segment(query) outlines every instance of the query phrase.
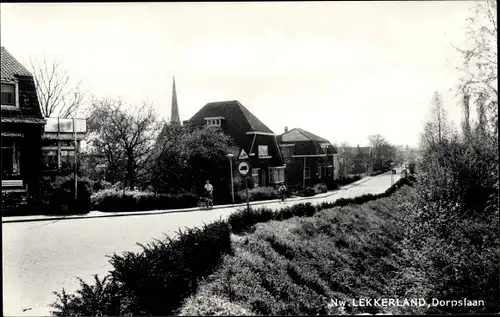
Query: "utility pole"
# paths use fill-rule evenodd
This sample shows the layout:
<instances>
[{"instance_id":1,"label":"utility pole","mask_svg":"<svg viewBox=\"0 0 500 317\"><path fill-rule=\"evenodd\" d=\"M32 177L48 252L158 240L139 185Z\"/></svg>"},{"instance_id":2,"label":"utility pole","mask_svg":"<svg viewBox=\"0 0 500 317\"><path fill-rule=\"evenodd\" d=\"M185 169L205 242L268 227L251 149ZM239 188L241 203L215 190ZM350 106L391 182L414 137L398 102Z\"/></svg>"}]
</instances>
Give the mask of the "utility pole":
<instances>
[{"instance_id":1,"label":"utility pole","mask_svg":"<svg viewBox=\"0 0 500 317\"><path fill-rule=\"evenodd\" d=\"M76 125L76 121L74 117L73 118L73 124L74 144L74 165L75 163L74 172L74 198L76 201L78 196L77 193L77 149L77 142Z\"/></svg>"},{"instance_id":2,"label":"utility pole","mask_svg":"<svg viewBox=\"0 0 500 317\"><path fill-rule=\"evenodd\" d=\"M232 202L233 206L234 204L234 188L233 173L232 162L232 158L235 156L231 153L226 155L229 159L230 163L230 168L231 184Z\"/></svg>"},{"instance_id":3,"label":"utility pole","mask_svg":"<svg viewBox=\"0 0 500 317\"><path fill-rule=\"evenodd\" d=\"M306 157L304 157L303 170L303 190L305 190L305 184L306 168Z\"/></svg>"}]
</instances>

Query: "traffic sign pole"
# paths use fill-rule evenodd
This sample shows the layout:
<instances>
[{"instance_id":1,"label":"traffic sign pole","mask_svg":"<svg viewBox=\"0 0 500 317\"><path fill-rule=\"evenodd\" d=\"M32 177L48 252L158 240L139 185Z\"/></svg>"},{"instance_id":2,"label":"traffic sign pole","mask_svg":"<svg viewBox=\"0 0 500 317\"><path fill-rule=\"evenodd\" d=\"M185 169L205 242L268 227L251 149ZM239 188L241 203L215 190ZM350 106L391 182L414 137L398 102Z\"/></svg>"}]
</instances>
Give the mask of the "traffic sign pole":
<instances>
[{"instance_id":1,"label":"traffic sign pole","mask_svg":"<svg viewBox=\"0 0 500 317\"><path fill-rule=\"evenodd\" d=\"M246 161L250 158L242 147L239 154L237 159L241 161L238 166L238 170L240 174L244 177L245 182L245 186L247 205L247 210L250 210L249 199L248 180L248 176L246 175L250 172L250 167Z\"/></svg>"},{"instance_id":2,"label":"traffic sign pole","mask_svg":"<svg viewBox=\"0 0 500 317\"><path fill-rule=\"evenodd\" d=\"M250 210L249 199L248 182L248 177L245 177L245 184L246 190L247 206L247 211L249 211Z\"/></svg>"}]
</instances>

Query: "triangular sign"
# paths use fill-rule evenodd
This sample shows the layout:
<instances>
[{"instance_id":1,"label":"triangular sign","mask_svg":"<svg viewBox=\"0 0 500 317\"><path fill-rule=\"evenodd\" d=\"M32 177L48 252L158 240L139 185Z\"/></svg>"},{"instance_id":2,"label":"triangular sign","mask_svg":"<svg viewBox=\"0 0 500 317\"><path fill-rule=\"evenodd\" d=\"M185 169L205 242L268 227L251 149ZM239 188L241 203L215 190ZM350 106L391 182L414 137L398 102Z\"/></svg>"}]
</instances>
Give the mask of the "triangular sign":
<instances>
[{"instance_id":1,"label":"triangular sign","mask_svg":"<svg viewBox=\"0 0 500 317\"><path fill-rule=\"evenodd\" d=\"M245 149L241 149L240 153L238 157L238 160L244 160L249 158L249 157L245 151L243 150Z\"/></svg>"}]
</instances>

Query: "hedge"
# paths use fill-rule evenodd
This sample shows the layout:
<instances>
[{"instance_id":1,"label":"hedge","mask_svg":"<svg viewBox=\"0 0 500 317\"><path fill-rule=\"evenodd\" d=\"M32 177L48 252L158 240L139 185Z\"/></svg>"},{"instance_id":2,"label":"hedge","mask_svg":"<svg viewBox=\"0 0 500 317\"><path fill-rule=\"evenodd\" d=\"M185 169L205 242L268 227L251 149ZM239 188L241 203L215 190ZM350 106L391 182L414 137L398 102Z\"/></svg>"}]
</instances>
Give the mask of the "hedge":
<instances>
[{"instance_id":1,"label":"hedge","mask_svg":"<svg viewBox=\"0 0 500 317\"><path fill-rule=\"evenodd\" d=\"M176 240L158 241L142 247L144 251L137 253L127 252L120 256L115 254L110 261L115 269L101 280L96 276L93 285L80 280L81 288L74 294L67 294L64 289L59 293L55 292L57 299L51 306L55 309L52 313L57 316L138 315L174 315L185 299L196 292L199 280L209 275L214 271L224 255L232 253L231 242L231 233L240 233L251 230L255 224L272 220L284 220L292 217L313 216L318 210L351 204L358 204L391 195L400 186L411 183L409 178L402 178L381 195L366 195L351 199L340 199L331 203L324 203L314 206L310 203L302 203L275 211L268 208L251 209L241 209L234 213L225 221L220 220L201 229L197 228L181 232Z\"/></svg>"},{"instance_id":2,"label":"hedge","mask_svg":"<svg viewBox=\"0 0 500 317\"><path fill-rule=\"evenodd\" d=\"M199 198L197 195L189 193L176 195L170 194L157 194L150 192L136 191L126 190L124 193L122 190L110 189L105 189L96 193L91 196L91 201L93 209L105 212L136 211L140 211L162 209L175 209L195 207L197 204Z\"/></svg>"},{"instance_id":3,"label":"hedge","mask_svg":"<svg viewBox=\"0 0 500 317\"><path fill-rule=\"evenodd\" d=\"M257 187L248 190L249 197L249 201L259 201L277 199L279 198L279 194L277 190L275 188L271 187ZM246 202L246 190L243 190L236 193L236 202Z\"/></svg>"},{"instance_id":4,"label":"hedge","mask_svg":"<svg viewBox=\"0 0 500 317\"><path fill-rule=\"evenodd\" d=\"M179 236L176 240L157 241L143 246L143 252L137 253L127 252L120 256L115 254L111 257L110 262L115 269L102 279L95 275L95 284L88 284L80 279L81 288L74 294L67 294L64 289L61 293L54 292L58 300L50 306L55 309L52 313L56 316L115 316L172 315L186 297L196 292L200 278L211 274L220 262L224 254L228 254L232 252L229 227L226 221L219 221L202 227L179 232Z\"/></svg>"},{"instance_id":5,"label":"hedge","mask_svg":"<svg viewBox=\"0 0 500 317\"><path fill-rule=\"evenodd\" d=\"M351 204L362 204L370 201L389 196L395 192L400 187L406 184L410 184L413 179L407 178L402 178L384 192L376 195L368 194L352 198L340 198L333 202L325 202L314 206L310 203L301 203L290 207L286 207L276 211L267 208L251 209L241 209L229 216L228 220L234 233L239 233L250 230L255 224L272 220L282 220L290 218L294 216L312 216L318 211L339 206L345 206Z\"/></svg>"},{"instance_id":6,"label":"hedge","mask_svg":"<svg viewBox=\"0 0 500 317\"><path fill-rule=\"evenodd\" d=\"M385 170L381 170L375 171L369 174L369 176L377 176L385 173L391 170L392 169L383 169Z\"/></svg>"}]
</instances>

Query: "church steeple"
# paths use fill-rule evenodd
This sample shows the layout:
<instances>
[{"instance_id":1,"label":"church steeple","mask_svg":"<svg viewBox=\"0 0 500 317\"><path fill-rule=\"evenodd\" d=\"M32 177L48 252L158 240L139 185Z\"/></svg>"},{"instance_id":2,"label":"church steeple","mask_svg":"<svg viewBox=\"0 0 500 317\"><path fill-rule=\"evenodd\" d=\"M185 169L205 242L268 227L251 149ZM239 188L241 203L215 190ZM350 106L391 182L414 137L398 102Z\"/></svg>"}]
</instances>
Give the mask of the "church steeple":
<instances>
[{"instance_id":1,"label":"church steeple","mask_svg":"<svg viewBox=\"0 0 500 317\"><path fill-rule=\"evenodd\" d=\"M172 96L171 111L171 117L170 122L180 124L180 121L179 112L177 99L175 81L175 77L174 75L173 80Z\"/></svg>"}]
</instances>

